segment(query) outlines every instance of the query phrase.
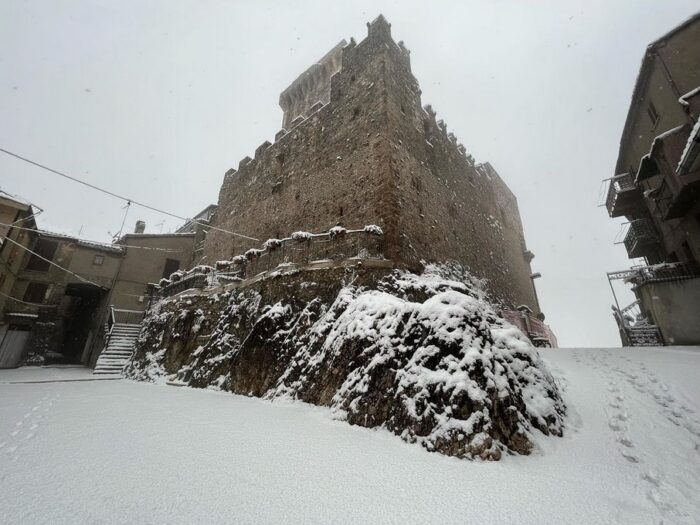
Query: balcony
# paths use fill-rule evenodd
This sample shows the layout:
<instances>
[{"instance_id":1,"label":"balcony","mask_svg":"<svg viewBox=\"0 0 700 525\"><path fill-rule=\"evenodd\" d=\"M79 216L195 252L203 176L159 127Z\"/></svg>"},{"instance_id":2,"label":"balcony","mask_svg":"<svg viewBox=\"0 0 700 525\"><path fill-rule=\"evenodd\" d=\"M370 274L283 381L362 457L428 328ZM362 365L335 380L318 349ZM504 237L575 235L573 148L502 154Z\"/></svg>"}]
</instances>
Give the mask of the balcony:
<instances>
[{"instance_id":1,"label":"balcony","mask_svg":"<svg viewBox=\"0 0 700 525\"><path fill-rule=\"evenodd\" d=\"M641 190L635 186L632 176L628 173L624 173L613 177L610 182L606 199L606 207L610 217L618 217L624 215L632 214L638 208L643 205L642 194Z\"/></svg>"},{"instance_id":2,"label":"balcony","mask_svg":"<svg viewBox=\"0 0 700 525\"><path fill-rule=\"evenodd\" d=\"M664 208L664 212L662 216L664 220L676 219L684 217L697 202L700 198L700 179L692 182L682 185L678 193L674 195L669 192L670 195Z\"/></svg>"},{"instance_id":3,"label":"balcony","mask_svg":"<svg viewBox=\"0 0 700 525\"><path fill-rule=\"evenodd\" d=\"M637 219L630 222L628 229L624 238L624 243L630 258L650 257L648 256L655 253L660 241L654 223L649 219Z\"/></svg>"}]
</instances>

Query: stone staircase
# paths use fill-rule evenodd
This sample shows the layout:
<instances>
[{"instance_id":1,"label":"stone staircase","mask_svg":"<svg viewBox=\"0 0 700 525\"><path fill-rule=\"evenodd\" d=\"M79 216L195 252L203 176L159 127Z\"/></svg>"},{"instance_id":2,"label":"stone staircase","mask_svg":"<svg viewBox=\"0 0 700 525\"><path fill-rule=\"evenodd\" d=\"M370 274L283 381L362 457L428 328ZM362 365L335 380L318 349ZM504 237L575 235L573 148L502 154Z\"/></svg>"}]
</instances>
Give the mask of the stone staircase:
<instances>
[{"instance_id":1,"label":"stone staircase","mask_svg":"<svg viewBox=\"0 0 700 525\"><path fill-rule=\"evenodd\" d=\"M99 356L93 374L120 374L133 353L133 349L140 332L141 324L125 323L114 323L109 333L106 347Z\"/></svg>"}]
</instances>

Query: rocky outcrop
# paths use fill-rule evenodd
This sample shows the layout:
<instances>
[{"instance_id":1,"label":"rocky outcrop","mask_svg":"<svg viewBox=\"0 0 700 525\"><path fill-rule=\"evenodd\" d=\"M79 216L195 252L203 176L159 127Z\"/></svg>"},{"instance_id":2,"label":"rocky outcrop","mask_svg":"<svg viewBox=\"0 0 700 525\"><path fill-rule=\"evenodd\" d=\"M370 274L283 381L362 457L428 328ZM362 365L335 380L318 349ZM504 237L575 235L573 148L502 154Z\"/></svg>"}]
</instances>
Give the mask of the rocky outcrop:
<instances>
[{"instance_id":1,"label":"rocky outcrop","mask_svg":"<svg viewBox=\"0 0 700 525\"><path fill-rule=\"evenodd\" d=\"M212 296L202 295L160 302L146 318L135 356L125 371L128 377L148 381L174 374L177 381L193 387L214 388L271 399L282 396L332 408L335 416L364 427L383 427L411 442L418 442L427 449L463 458L499 459L504 452L527 454L532 450L532 432L561 436L565 409L555 383L535 349L521 333L498 316L477 283L458 267L430 267L421 275L400 271L363 271L339 269L274 277L244 288Z\"/></svg>"}]
</instances>

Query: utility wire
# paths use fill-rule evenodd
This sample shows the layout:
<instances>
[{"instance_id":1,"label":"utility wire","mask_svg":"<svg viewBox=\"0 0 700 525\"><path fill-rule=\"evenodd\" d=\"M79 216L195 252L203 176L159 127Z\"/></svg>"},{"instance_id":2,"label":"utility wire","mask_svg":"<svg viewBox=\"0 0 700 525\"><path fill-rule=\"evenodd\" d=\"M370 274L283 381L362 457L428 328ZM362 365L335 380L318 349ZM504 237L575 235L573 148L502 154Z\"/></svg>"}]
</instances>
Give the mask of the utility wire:
<instances>
[{"instance_id":1,"label":"utility wire","mask_svg":"<svg viewBox=\"0 0 700 525\"><path fill-rule=\"evenodd\" d=\"M255 241L259 241L259 239L209 225L199 221L174 214L154 207L114 193L54 169L36 162L0 147L0 151L8 155L50 172L111 196L156 212L182 220L194 223L204 227L250 240Z\"/></svg>"},{"instance_id":2,"label":"utility wire","mask_svg":"<svg viewBox=\"0 0 700 525\"><path fill-rule=\"evenodd\" d=\"M33 306L45 306L41 303L33 303L24 301L11 296L4 293L0 292L0 295L5 297L13 301L15 301L19 303L28 305Z\"/></svg>"},{"instance_id":3,"label":"utility wire","mask_svg":"<svg viewBox=\"0 0 700 525\"><path fill-rule=\"evenodd\" d=\"M84 282L98 287L100 288L107 289L107 288L91 281L67 269L40 255L19 243L5 236L4 239L16 245L35 256L44 261L75 277Z\"/></svg>"},{"instance_id":4,"label":"utility wire","mask_svg":"<svg viewBox=\"0 0 700 525\"><path fill-rule=\"evenodd\" d=\"M98 243L100 242L82 239L68 235L37 229L17 226L16 223L9 224L0 222L0 226L5 226L25 231L33 232L39 234L47 234L51 236L57 236L68 239L73 239L100 246L115 248L121 248L121 247L165 252L170 253L183 253L185 250L172 249L131 245L125 244L114 244Z\"/></svg>"}]
</instances>

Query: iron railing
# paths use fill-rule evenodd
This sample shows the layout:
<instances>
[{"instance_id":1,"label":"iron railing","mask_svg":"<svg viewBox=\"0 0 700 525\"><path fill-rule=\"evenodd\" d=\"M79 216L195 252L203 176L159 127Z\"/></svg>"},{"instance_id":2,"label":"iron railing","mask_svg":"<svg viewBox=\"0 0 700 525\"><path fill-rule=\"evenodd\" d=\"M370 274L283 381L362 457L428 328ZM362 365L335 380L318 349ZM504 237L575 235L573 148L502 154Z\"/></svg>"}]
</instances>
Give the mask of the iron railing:
<instances>
[{"instance_id":1,"label":"iron railing","mask_svg":"<svg viewBox=\"0 0 700 525\"><path fill-rule=\"evenodd\" d=\"M695 262L679 262L677 263L666 263L636 268L634 275L631 279L638 285L649 282L655 282L679 280L695 278L700 277L700 269Z\"/></svg>"},{"instance_id":2,"label":"iron railing","mask_svg":"<svg viewBox=\"0 0 700 525\"><path fill-rule=\"evenodd\" d=\"M192 288L201 289L205 287L208 281L207 275L200 273L194 273L185 276L178 281L167 286L163 291L167 291L167 296L171 296Z\"/></svg>"},{"instance_id":3,"label":"iron railing","mask_svg":"<svg viewBox=\"0 0 700 525\"><path fill-rule=\"evenodd\" d=\"M108 325L111 332L111 327L115 324L132 324L136 325L142 322L144 315L144 311L120 309L114 308L114 306L110 306L110 313Z\"/></svg>"},{"instance_id":4,"label":"iron railing","mask_svg":"<svg viewBox=\"0 0 700 525\"><path fill-rule=\"evenodd\" d=\"M217 269L206 267L196 267L184 274L178 271L177 280L160 287L158 294L163 297L170 297L192 288L202 288L215 283L226 284L254 277L263 273L287 267L300 267L316 262L355 259L383 259L384 249L383 233L367 229L360 230L342 230L320 234L305 234L268 242L262 250L249 250L246 254L235 257L230 261L224 261L220 268L217 262Z\"/></svg>"},{"instance_id":5,"label":"iron railing","mask_svg":"<svg viewBox=\"0 0 700 525\"><path fill-rule=\"evenodd\" d=\"M635 207L641 200L641 193L638 187L634 183L632 175L628 173L613 176L610 181L606 198L606 207L611 217L617 217L625 214Z\"/></svg>"},{"instance_id":6,"label":"iron railing","mask_svg":"<svg viewBox=\"0 0 700 525\"><path fill-rule=\"evenodd\" d=\"M649 251L649 247L659 244L659 238L654 223L649 219L635 219L630 222L624 239L624 243L630 258L634 258L645 257Z\"/></svg>"},{"instance_id":7,"label":"iron railing","mask_svg":"<svg viewBox=\"0 0 700 525\"><path fill-rule=\"evenodd\" d=\"M643 314L638 301L636 301L621 310L613 309L613 315L620 331L622 338L623 346L659 346L664 344L663 338L659 328L648 320Z\"/></svg>"}]
</instances>

